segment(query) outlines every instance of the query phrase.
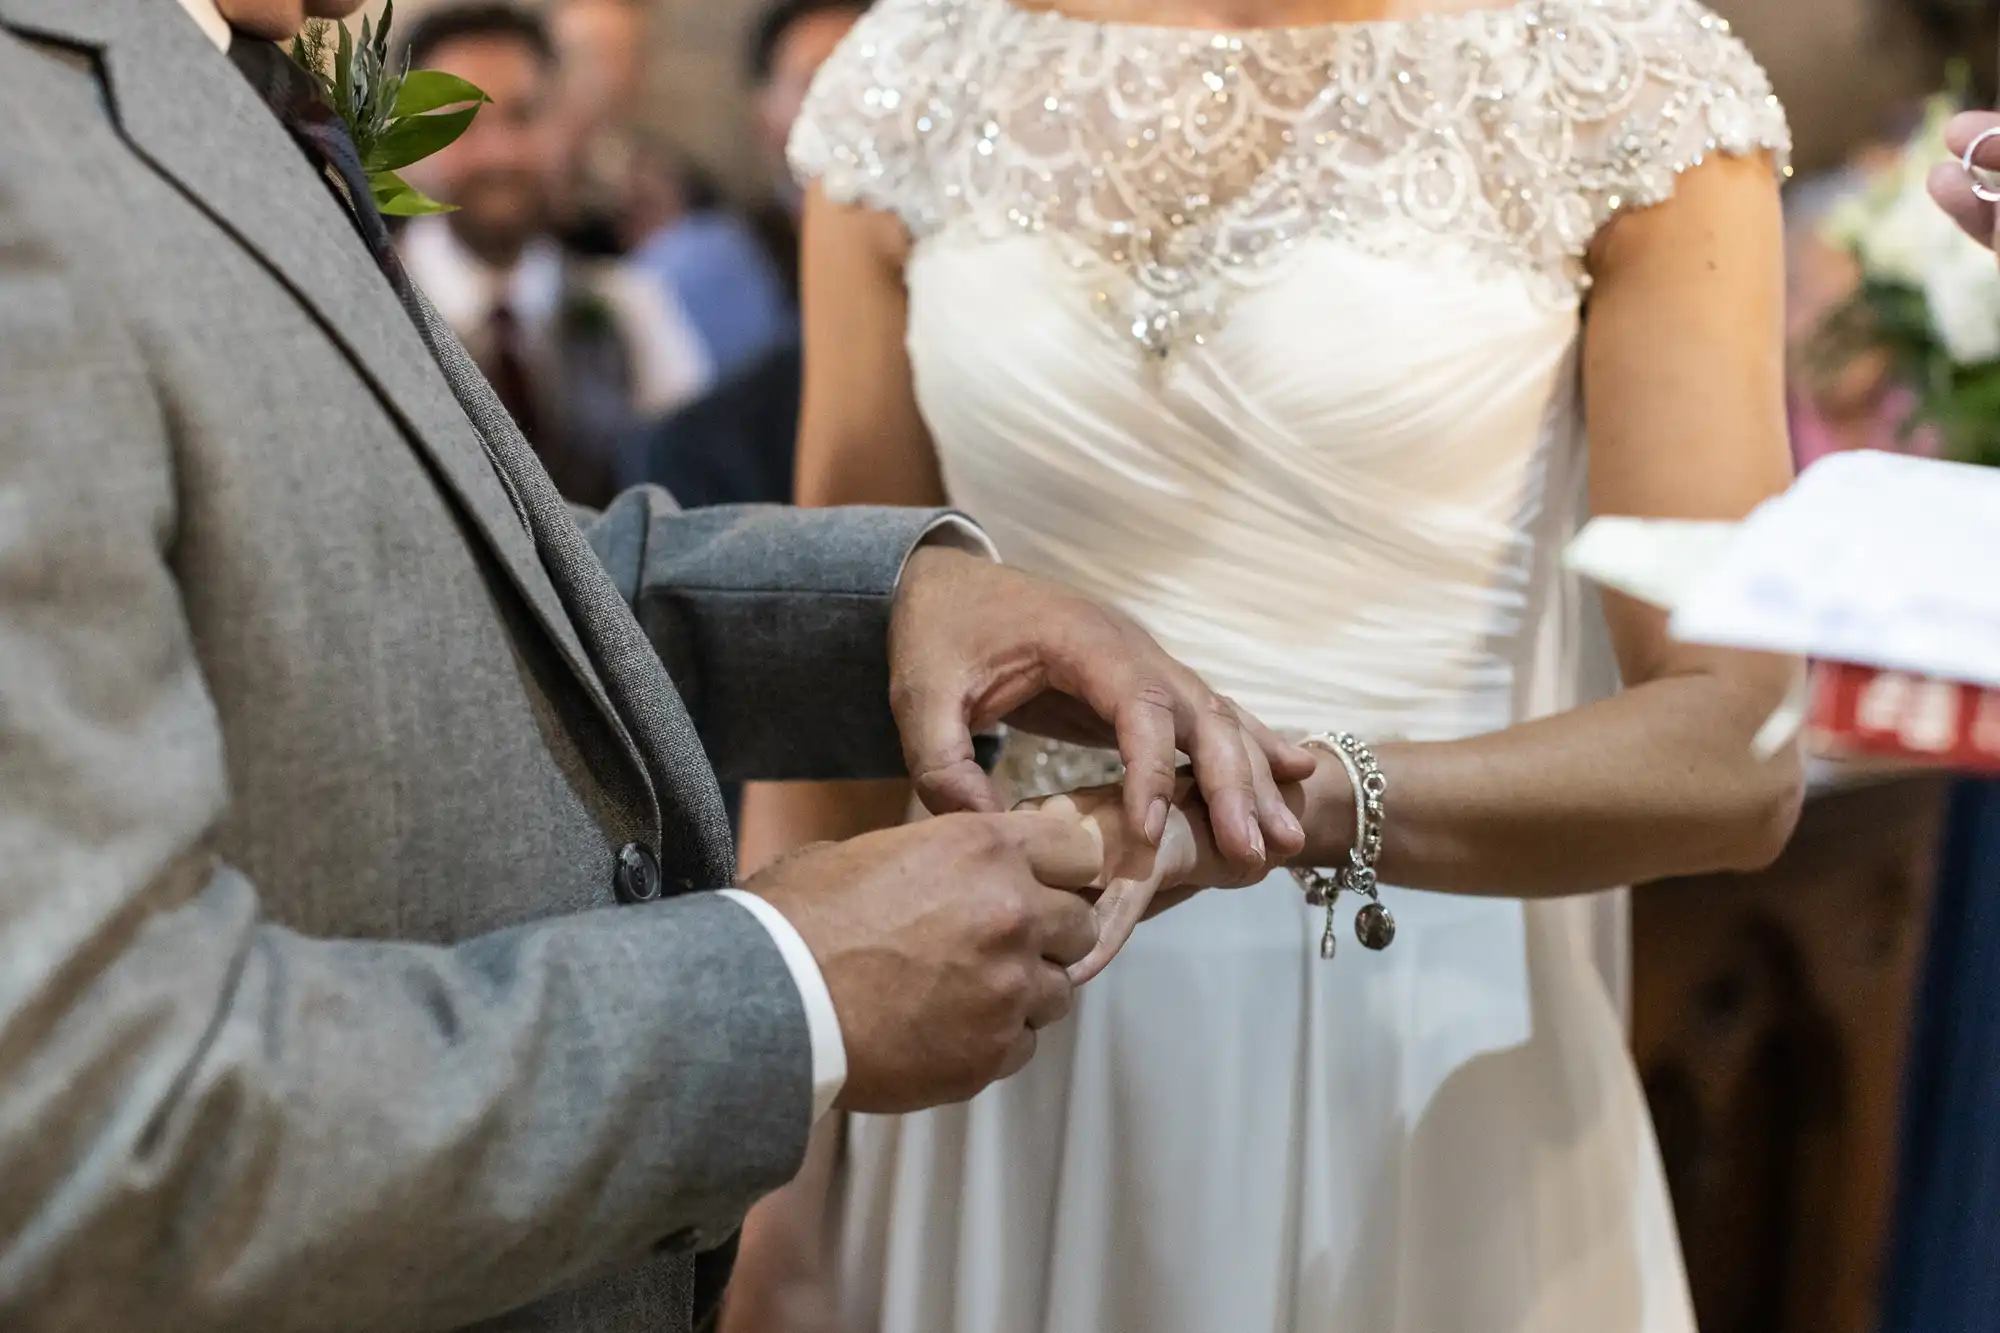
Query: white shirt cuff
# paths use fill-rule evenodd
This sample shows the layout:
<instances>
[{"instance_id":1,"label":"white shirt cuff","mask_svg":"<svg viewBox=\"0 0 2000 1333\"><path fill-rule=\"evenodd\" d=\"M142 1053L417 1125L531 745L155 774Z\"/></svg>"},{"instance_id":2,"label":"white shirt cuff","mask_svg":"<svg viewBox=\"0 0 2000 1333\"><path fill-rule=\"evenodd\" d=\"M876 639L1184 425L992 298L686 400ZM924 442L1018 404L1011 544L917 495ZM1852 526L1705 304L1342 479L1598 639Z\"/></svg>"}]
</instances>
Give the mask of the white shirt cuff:
<instances>
[{"instance_id":1,"label":"white shirt cuff","mask_svg":"<svg viewBox=\"0 0 2000 1333\"><path fill-rule=\"evenodd\" d=\"M983 530L960 514L945 514L931 523L912 546L909 554L928 546L945 546L982 556L996 563L1001 563L997 547ZM909 556L905 556L904 567L906 571ZM898 577L899 584L904 570L899 570Z\"/></svg>"},{"instance_id":2,"label":"white shirt cuff","mask_svg":"<svg viewBox=\"0 0 2000 1333\"><path fill-rule=\"evenodd\" d=\"M740 904L762 924L773 939L797 987L809 1025L813 1092L813 1119L815 1123L831 1108L847 1078L847 1059L838 1014L820 968L805 941L781 912L763 899L743 889L721 889L719 894Z\"/></svg>"}]
</instances>

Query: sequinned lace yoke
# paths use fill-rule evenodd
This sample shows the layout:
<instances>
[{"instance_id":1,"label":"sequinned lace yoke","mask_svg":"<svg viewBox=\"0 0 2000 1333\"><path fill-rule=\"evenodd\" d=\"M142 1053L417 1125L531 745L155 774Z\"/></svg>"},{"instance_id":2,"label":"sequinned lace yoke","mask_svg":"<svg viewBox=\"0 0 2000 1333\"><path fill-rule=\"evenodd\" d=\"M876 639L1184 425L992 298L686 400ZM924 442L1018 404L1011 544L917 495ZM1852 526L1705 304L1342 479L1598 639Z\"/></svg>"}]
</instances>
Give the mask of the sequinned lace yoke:
<instances>
[{"instance_id":1,"label":"sequinned lace yoke","mask_svg":"<svg viewBox=\"0 0 2000 1333\"><path fill-rule=\"evenodd\" d=\"M1514 7L1388 22L1220 32L1104 24L1019 8L1008 0L881 0L818 77L790 146L794 169L836 198L896 213L918 240L961 226L985 236L1050 233L1091 280L1105 316L1156 356L1214 329L1230 291L1271 275L1275 258L1302 237L1328 236L1391 255L1449 235L1485 261L1526 277L1539 301L1574 305L1589 285L1582 258L1595 234L1618 209L1661 202L1672 194L1678 174L1713 153L1790 152L1788 124L1763 71L1722 20L1691 0L1529 0Z\"/></svg>"}]
</instances>

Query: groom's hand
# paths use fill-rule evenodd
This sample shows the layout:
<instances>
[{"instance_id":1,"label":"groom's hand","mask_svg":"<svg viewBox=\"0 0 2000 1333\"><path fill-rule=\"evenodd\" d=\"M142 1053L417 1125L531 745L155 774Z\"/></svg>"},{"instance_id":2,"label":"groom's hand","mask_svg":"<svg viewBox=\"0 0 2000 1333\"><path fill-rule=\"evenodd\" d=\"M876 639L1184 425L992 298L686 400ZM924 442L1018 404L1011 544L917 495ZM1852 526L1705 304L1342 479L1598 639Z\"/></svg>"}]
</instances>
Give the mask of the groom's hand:
<instances>
[{"instance_id":1,"label":"groom's hand","mask_svg":"<svg viewBox=\"0 0 2000 1333\"><path fill-rule=\"evenodd\" d=\"M1172 658L1133 621L1067 589L955 549L921 548L910 559L897 599L890 636L892 702L917 795L931 811L991 811L997 798L974 756L972 733L1000 722L1040 735L1085 744L1115 744L1126 766L1124 813L1132 832L1154 846L1163 837L1175 788L1177 749L1192 758L1192 776L1212 817L1218 848L1238 865L1255 870L1298 854L1305 834L1279 795L1279 784L1301 780L1315 767L1310 753L1277 737Z\"/></svg>"},{"instance_id":2,"label":"groom's hand","mask_svg":"<svg viewBox=\"0 0 2000 1333\"><path fill-rule=\"evenodd\" d=\"M1035 1031L1069 1014L1074 990L1065 969L1090 954L1099 935L1089 904L1075 893L1099 875L1104 848L1094 831L1074 820L1033 813L946 816L797 852L775 863L744 885L783 912L812 951L830 991L846 1048L848 1075L837 1105L860 1112L895 1113L963 1100L1024 1065L1035 1049Z\"/></svg>"}]
</instances>

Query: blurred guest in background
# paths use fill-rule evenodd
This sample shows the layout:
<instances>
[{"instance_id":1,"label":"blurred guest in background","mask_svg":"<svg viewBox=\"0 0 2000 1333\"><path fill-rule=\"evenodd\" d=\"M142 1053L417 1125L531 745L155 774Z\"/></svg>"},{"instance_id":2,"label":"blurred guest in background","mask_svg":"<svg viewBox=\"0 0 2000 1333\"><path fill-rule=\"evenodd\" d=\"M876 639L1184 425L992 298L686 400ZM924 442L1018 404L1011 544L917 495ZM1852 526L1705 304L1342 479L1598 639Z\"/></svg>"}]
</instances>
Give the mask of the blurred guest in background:
<instances>
[{"instance_id":1,"label":"blurred guest in background","mask_svg":"<svg viewBox=\"0 0 2000 1333\"><path fill-rule=\"evenodd\" d=\"M556 150L551 159L551 210L554 230L570 250L594 257L621 255L625 249L619 219L630 169L629 143L624 131L644 102L651 34L648 7L637 0L555 0L544 10L558 58L558 80L554 110Z\"/></svg>"},{"instance_id":2,"label":"blurred guest in background","mask_svg":"<svg viewBox=\"0 0 2000 1333\"><path fill-rule=\"evenodd\" d=\"M868 7L859 0L781 0L757 22L748 53L756 130L772 185L772 195L751 215L778 279L787 319L786 335L767 344L762 355L746 363L708 396L645 434L634 453L643 457L643 472L629 480L651 480L667 487L684 504L790 502L802 363L794 325L798 286L798 214L802 197L784 161L787 140L815 73ZM654 242L669 251L684 245L683 253L671 259L653 253L648 265L658 272L694 267L704 249L711 255L735 244L727 222L708 223L717 236ZM762 296L743 296L727 318L752 321ZM654 203L657 238L669 234L672 203L664 199ZM750 284L714 283L718 301L728 300L731 285L750 292ZM653 185L664 194L672 182L656 164ZM702 295L690 302L706 309L710 300Z\"/></svg>"},{"instance_id":3,"label":"blurred guest in background","mask_svg":"<svg viewBox=\"0 0 2000 1333\"><path fill-rule=\"evenodd\" d=\"M634 481L650 481L666 488L685 509L721 504L791 504L793 497L795 440L801 397L802 360L799 341L794 337L684 409L656 425L644 427L635 455L643 459L643 471Z\"/></svg>"},{"instance_id":4,"label":"blurred guest in background","mask_svg":"<svg viewBox=\"0 0 2000 1333\"><path fill-rule=\"evenodd\" d=\"M558 59L548 30L533 12L508 4L468 4L436 9L412 27L408 47L412 66L443 69L472 81L494 99L461 139L408 173L414 185L458 210L412 221L400 240L404 263L463 341L520 425L565 497L581 504L601 504L612 496L619 470L616 452L638 421L668 413L705 390L713 375L708 359L687 318L671 298L622 270L569 257L550 234L550 159L559 144L552 107Z\"/></svg>"},{"instance_id":5,"label":"blurred guest in background","mask_svg":"<svg viewBox=\"0 0 2000 1333\"><path fill-rule=\"evenodd\" d=\"M786 146L812 78L868 7L865 0L779 0L763 16L753 31L749 57L755 127L773 194L752 216L794 302L798 291L798 220L804 198L785 162Z\"/></svg>"},{"instance_id":6,"label":"blurred guest in background","mask_svg":"<svg viewBox=\"0 0 2000 1333\"><path fill-rule=\"evenodd\" d=\"M631 266L683 306L721 379L742 371L796 335L796 314L779 272L749 225L725 207L719 191L684 155L658 136L633 134L623 227Z\"/></svg>"}]
</instances>

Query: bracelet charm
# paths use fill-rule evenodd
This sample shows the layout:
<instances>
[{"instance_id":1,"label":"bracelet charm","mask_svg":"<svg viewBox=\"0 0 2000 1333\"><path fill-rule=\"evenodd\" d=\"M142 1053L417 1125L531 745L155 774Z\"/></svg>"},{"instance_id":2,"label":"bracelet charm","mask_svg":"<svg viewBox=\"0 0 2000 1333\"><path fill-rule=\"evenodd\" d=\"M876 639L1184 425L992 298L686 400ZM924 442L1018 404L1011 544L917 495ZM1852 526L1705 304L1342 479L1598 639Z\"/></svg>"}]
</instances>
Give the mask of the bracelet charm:
<instances>
[{"instance_id":1,"label":"bracelet charm","mask_svg":"<svg viewBox=\"0 0 2000 1333\"><path fill-rule=\"evenodd\" d=\"M1356 914L1355 929L1358 941L1369 950L1382 950L1394 941L1396 927L1392 913L1380 901L1377 868L1381 853L1387 781L1371 749L1349 732L1308 736L1301 744L1330 752L1347 772L1355 801L1355 843L1349 851L1347 864L1336 869L1296 868L1292 871L1310 905L1325 907L1326 917L1319 948L1322 959L1332 959L1336 954L1335 907L1342 891L1355 892L1368 900Z\"/></svg>"}]
</instances>

